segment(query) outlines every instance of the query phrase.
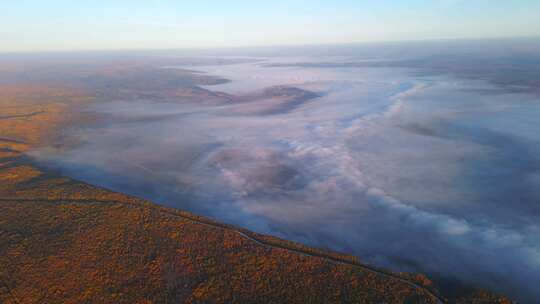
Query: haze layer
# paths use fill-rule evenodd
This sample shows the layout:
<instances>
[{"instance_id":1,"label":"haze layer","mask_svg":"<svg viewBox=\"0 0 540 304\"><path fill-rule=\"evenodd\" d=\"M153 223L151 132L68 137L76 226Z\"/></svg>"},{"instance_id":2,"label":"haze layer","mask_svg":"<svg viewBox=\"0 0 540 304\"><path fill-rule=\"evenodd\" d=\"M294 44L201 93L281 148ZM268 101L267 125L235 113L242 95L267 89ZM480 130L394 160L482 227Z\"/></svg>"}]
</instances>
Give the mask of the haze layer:
<instances>
[{"instance_id":1,"label":"haze layer","mask_svg":"<svg viewBox=\"0 0 540 304\"><path fill-rule=\"evenodd\" d=\"M538 50L538 43L502 42L508 49L478 44L469 49L465 45L432 48L417 45L335 49L306 52L276 50L242 57L222 55L218 59L200 58L183 59L183 65L155 65L160 72L198 70L189 76L208 80L181 84L171 93L168 87L145 89L146 95L126 90L103 96L103 103L83 108L83 112L99 118L99 122L68 130L59 146L46 148L34 156L75 178L209 216L257 231L354 254L371 263L397 270L423 271L433 276L476 284L525 299L540 298L535 282L540 281L540 231L538 202L540 198L540 146L538 141L540 102L537 83L540 69L531 50ZM151 86L160 73L129 78L140 86Z\"/></svg>"}]
</instances>

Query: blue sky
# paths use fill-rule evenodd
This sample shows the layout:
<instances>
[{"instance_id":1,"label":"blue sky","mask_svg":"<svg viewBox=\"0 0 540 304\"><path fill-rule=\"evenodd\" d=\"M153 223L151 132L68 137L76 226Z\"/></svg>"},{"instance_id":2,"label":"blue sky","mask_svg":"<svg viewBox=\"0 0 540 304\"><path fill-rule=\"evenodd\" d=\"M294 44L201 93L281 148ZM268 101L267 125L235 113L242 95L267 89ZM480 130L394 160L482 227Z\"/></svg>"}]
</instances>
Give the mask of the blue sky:
<instances>
[{"instance_id":1,"label":"blue sky","mask_svg":"<svg viewBox=\"0 0 540 304\"><path fill-rule=\"evenodd\" d=\"M200 0L196 1L178 0L18 0L2 3L2 17L0 21L0 51L21 51L166 48L218 47L359 42L461 38L483 38L525 36L540 36L540 1L536 0L312 0L275 0L271 1L241 0Z\"/></svg>"}]
</instances>

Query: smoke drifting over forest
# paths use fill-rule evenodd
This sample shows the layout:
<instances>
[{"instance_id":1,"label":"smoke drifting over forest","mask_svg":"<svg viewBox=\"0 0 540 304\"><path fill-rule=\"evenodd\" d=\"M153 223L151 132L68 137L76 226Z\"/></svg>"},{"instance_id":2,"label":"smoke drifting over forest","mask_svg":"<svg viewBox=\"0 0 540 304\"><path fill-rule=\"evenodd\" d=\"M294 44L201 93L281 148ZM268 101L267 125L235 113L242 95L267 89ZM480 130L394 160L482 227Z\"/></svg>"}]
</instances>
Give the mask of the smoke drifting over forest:
<instances>
[{"instance_id":1,"label":"smoke drifting over forest","mask_svg":"<svg viewBox=\"0 0 540 304\"><path fill-rule=\"evenodd\" d=\"M516 86L504 70L499 75L489 68L506 62L521 63L531 61L521 53L495 53L483 62L477 62L465 52L436 61L437 49L418 51L423 57L398 61L390 54L373 52L355 56L353 50L344 48L342 56L312 53L307 57L260 54L252 60L224 57L221 61L187 59L184 65L160 67L168 70L183 69L198 70L189 77L207 77L214 80L186 85L186 89L169 98L105 96L102 103L86 107L80 111L100 117L100 124L65 130L64 145L45 148L35 154L36 158L75 178L206 215L261 232L358 255L363 261L397 270L425 272L432 276L476 284L526 300L540 298L536 285L540 280L540 143L538 139L540 108L540 97L531 78L528 86ZM445 68L452 59L476 62L476 66ZM529 78L538 76L540 67L527 65ZM525 77L520 69L514 69L512 79ZM410 45L405 54L413 53Z\"/></svg>"}]
</instances>

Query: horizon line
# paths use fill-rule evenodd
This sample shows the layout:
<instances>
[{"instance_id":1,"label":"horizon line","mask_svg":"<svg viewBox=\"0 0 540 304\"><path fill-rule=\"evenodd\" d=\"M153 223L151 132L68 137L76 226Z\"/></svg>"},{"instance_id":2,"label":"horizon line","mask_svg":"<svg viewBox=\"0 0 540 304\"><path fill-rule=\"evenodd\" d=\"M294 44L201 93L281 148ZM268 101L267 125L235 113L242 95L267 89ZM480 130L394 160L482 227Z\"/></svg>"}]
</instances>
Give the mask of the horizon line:
<instances>
[{"instance_id":1,"label":"horizon line","mask_svg":"<svg viewBox=\"0 0 540 304\"><path fill-rule=\"evenodd\" d=\"M494 41L501 40L540 39L540 35L520 35L518 36L482 37L464 37L442 38L410 39L380 40L364 41L342 42L303 43L295 44L279 44L257 45L225 46L217 46L197 47L193 46L179 47L149 48L140 47L127 48L77 49L66 50L60 49L28 50L0 51L0 56L5 55L52 54L81 53L108 53L131 52L162 52L185 51L200 51L223 50L235 50L261 49L284 48L318 47L331 46L362 45L392 44L411 43L421 43L463 41Z\"/></svg>"}]
</instances>

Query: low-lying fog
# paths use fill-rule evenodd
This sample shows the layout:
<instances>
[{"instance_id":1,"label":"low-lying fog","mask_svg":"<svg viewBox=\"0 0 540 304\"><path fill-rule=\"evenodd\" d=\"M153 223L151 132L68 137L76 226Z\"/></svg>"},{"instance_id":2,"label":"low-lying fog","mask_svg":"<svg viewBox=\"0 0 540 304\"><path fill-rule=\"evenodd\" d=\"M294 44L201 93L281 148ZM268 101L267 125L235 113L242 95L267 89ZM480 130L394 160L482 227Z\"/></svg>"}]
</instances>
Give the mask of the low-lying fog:
<instances>
[{"instance_id":1,"label":"low-lying fog","mask_svg":"<svg viewBox=\"0 0 540 304\"><path fill-rule=\"evenodd\" d=\"M421 73L414 67L347 67L329 64L351 58L287 58L273 57L249 62L191 68L228 79L229 83L203 87L209 90L240 96L241 102L161 102L150 100L112 100L88 107L85 111L104 114L108 122L98 126L66 130L66 138L77 138L77 145L59 150L43 150L38 156L54 163L70 176L95 184L147 198L166 205L181 208L264 233L355 254L366 262L396 270L425 272L432 276L454 278L469 284L473 283L529 301L540 298L540 220L540 98L536 95L509 91L483 80L433 73ZM326 64L295 64L300 61Z\"/></svg>"}]
</instances>

